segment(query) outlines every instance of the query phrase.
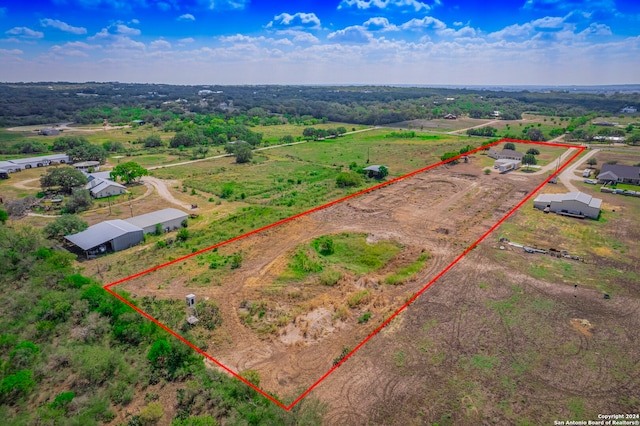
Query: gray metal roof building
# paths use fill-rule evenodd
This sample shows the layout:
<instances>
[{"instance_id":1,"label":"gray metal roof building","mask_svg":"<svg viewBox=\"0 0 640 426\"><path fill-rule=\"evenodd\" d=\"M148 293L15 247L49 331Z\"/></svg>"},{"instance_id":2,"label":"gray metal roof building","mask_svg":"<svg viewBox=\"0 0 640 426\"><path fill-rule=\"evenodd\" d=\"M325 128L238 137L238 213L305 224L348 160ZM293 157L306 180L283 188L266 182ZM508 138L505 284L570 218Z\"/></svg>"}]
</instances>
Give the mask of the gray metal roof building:
<instances>
[{"instance_id":1,"label":"gray metal roof building","mask_svg":"<svg viewBox=\"0 0 640 426\"><path fill-rule=\"evenodd\" d=\"M563 194L542 194L534 200L534 208L543 210L548 207L550 212L574 216L582 216L597 219L599 215L602 204L602 200L593 197L587 194L579 192L572 192Z\"/></svg>"},{"instance_id":2,"label":"gray metal roof building","mask_svg":"<svg viewBox=\"0 0 640 426\"><path fill-rule=\"evenodd\" d=\"M76 234L65 236L65 239L72 243L84 251L89 252L95 250L102 252L110 250L113 251L120 251L131 247L143 241L143 232L141 228L123 220L116 219L102 222L92 226L85 230ZM104 249L100 250L101 245Z\"/></svg>"},{"instance_id":3,"label":"gray metal roof building","mask_svg":"<svg viewBox=\"0 0 640 426\"><path fill-rule=\"evenodd\" d=\"M138 227L143 229L144 233L154 233L156 230L156 225L160 224L165 232L177 229L182 226L182 222L188 218L188 214L180 210L173 208L168 208L146 214L133 217L129 219L125 219L125 221Z\"/></svg>"}]
</instances>

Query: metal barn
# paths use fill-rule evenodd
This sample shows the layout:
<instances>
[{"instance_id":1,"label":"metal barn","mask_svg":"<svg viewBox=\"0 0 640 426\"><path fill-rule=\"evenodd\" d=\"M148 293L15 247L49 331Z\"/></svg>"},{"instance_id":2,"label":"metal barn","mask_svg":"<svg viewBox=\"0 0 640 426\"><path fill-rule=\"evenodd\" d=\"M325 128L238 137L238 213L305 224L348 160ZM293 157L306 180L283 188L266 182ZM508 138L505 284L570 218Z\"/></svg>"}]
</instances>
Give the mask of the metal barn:
<instances>
[{"instance_id":1,"label":"metal barn","mask_svg":"<svg viewBox=\"0 0 640 426\"><path fill-rule=\"evenodd\" d=\"M127 249L142 242L144 238L142 229L123 220L116 219L102 222L92 226L85 230L76 234L65 236L65 239L78 247L87 254L97 254L104 253L108 251L119 251Z\"/></svg>"},{"instance_id":2,"label":"metal barn","mask_svg":"<svg viewBox=\"0 0 640 426\"><path fill-rule=\"evenodd\" d=\"M182 226L182 222L188 219L188 214L180 210L173 208L169 208L145 214L133 217L129 219L125 219L125 221L138 227L143 229L145 234L156 232L156 225L160 224L165 232L178 229Z\"/></svg>"}]
</instances>

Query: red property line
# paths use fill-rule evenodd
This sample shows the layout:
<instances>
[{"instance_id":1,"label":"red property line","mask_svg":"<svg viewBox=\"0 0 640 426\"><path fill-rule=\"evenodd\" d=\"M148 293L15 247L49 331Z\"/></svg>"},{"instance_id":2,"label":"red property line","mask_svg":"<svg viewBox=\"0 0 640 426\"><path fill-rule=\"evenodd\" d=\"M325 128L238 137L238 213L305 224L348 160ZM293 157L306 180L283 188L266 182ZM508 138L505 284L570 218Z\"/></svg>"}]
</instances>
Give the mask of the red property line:
<instances>
[{"instance_id":1,"label":"red property line","mask_svg":"<svg viewBox=\"0 0 640 426\"><path fill-rule=\"evenodd\" d=\"M193 253L124 278L104 286L105 290L160 327L227 372L243 382L285 410L289 411L358 350L403 311L431 286L515 212L553 178L557 175L586 149L584 146L576 146L565 144L545 142L535 142L504 138L500 140L446 160L423 168L323 205L284 219ZM298 218L326 208L424 172L503 142L510 142L577 149L578 151L573 155L533 191L512 209L453 261L395 312L341 360L290 404L287 406L250 382L208 354L144 311L115 292L110 288L125 282L233 242L278 226Z\"/></svg>"}]
</instances>

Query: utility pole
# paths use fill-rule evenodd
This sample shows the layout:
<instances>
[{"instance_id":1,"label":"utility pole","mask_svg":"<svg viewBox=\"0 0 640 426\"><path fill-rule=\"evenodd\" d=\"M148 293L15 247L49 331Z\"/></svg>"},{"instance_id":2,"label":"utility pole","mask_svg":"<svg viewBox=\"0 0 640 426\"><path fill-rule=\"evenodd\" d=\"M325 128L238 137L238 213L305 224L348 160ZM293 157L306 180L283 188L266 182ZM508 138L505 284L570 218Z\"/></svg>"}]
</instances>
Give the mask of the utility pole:
<instances>
[{"instance_id":1,"label":"utility pole","mask_svg":"<svg viewBox=\"0 0 640 426\"><path fill-rule=\"evenodd\" d=\"M129 191L129 199L130 209L131 217L133 217L133 213L132 200L132 195Z\"/></svg>"}]
</instances>

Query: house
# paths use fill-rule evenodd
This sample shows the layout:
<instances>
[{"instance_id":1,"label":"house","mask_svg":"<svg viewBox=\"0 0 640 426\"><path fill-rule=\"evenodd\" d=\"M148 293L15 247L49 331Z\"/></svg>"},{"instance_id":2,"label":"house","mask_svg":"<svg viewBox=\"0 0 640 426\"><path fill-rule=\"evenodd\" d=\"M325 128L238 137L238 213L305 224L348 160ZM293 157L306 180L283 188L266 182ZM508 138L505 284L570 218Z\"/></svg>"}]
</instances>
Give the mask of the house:
<instances>
[{"instance_id":1,"label":"house","mask_svg":"<svg viewBox=\"0 0 640 426\"><path fill-rule=\"evenodd\" d=\"M94 198L102 198L111 196L116 195L120 195L126 193L126 187L116 182L112 181L108 179L96 178L92 178L85 187L85 189L88 189L91 194Z\"/></svg>"},{"instance_id":2,"label":"house","mask_svg":"<svg viewBox=\"0 0 640 426\"><path fill-rule=\"evenodd\" d=\"M5 172L10 173L17 172L23 170L19 166L9 161L0 161L0 169L4 170Z\"/></svg>"},{"instance_id":3,"label":"house","mask_svg":"<svg viewBox=\"0 0 640 426\"><path fill-rule=\"evenodd\" d=\"M46 136L56 136L60 134L62 132L58 129L52 128L42 128L44 129L40 129L38 133L41 135Z\"/></svg>"},{"instance_id":4,"label":"house","mask_svg":"<svg viewBox=\"0 0 640 426\"><path fill-rule=\"evenodd\" d=\"M111 180L111 172L109 171L105 171L101 172L85 173L89 182L90 182L95 179L98 178L105 180Z\"/></svg>"},{"instance_id":5,"label":"house","mask_svg":"<svg viewBox=\"0 0 640 426\"><path fill-rule=\"evenodd\" d=\"M142 229L123 220L118 220L105 221L92 226L79 233L65 236L65 239L80 249L87 255L105 253L109 251L118 251L127 249L136 245L144 240Z\"/></svg>"},{"instance_id":6,"label":"house","mask_svg":"<svg viewBox=\"0 0 640 426\"><path fill-rule=\"evenodd\" d=\"M594 219L598 218L601 210L602 200L580 192L571 192L564 194L542 194L534 200L534 208L542 210L549 211L562 215L577 217L581 218L588 217Z\"/></svg>"},{"instance_id":7,"label":"house","mask_svg":"<svg viewBox=\"0 0 640 426\"><path fill-rule=\"evenodd\" d=\"M632 107L628 106L623 108L622 108L621 112L627 114L633 114L637 112L637 108L636 107Z\"/></svg>"},{"instance_id":8,"label":"house","mask_svg":"<svg viewBox=\"0 0 640 426\"><path fill-rule=\"evenodd\" d=\"M386 169L386 167L381 165L373 165L363 169L363 170L369 177L374 178L382 178L384 177L381 171L381 167Z\"/></svg>"},{"instance_id":9,"label":"house","mask_svg":"<svg viewBox=\"0 0 640 426\"><path fill-rule=\"evenodd\" d=\"M605 184L625 183L629 184L640 185L640 167L636 166L630 166L614 164L604 164L602 167L598 176L598 183Z\"/></svg>"},{"instance_id":10,"label":"house","mask_svg":"<svg viewBox=\"0 0 640 426\"><path fill-rule=\"evenodd\" d=\"M519 169L522 164L521 160L505 159L499 159L501 160L496 160L494 164L494 168L498 169L500 173L505 173L509 171Z\"/></svg>"},{"instance_id":11,"label":"house","mask_svg":"<svg viewBox=\"0 0 640 426\"><path fill-rule=\"evenodd\" d=\"M166 232L181 228L184 221L188 220L188 214L180 210L172 208L165 209L134 217L129 219L125 219L125 221L142 229L145 234L153 233L156 232L156 226L160 225L162 230Z\"/></svg>"},{"instance_id":12,"label":"house","mask_svg":"<svg viewBox=\"0 0 640 426\"><path fill-rule=\"evenodd\" d=\"M457 119L457 116L453 114L449 114L451 113L444 115L444 119L448 119L453 120Z\"/></svg>"},{"instance_id":13,"label":"house","mask_svg":"<svg viewBox=\"0 0 640 426\"><path fill-rule=\"evenodd\" d=\"M143 120L132 120L132 124L136 125L141 126L147 123Z\"/></svg>"},{"instance_id":14,"label":"house","mask_svg":"<svg viewBox=\"0 0 640 426\"><path fill-rule=\"evenodd\" d=\"M524 154L510 149L503 149L502 151L498 151L493 148L489 150L488 157L498 160L502 160L504 159L511 160L517 160L522 161Z\"/></svg>"},{"instance_id":15,"label":"house","mask_svg":"<svg viewBox=\"0 0 640 426\"><path fill-rule=\"evenodd\" d=\"M492 115L492 116L497 118L501 116L501 112L497 110L495 111L493 111L491 115Z\"/></svg>"},{"instance_id":16,"label":"house","mask_svg":"<svg viewBox=\"0 0 640 426\"><path fill-rule=\"evenodd\" d=\"M74 167L79 170L87 173L91 170L92 171L97 171L99 170L100 162L98 161L83 161L85 162L80 162L73 164L73 168Z\"/></svg>"}]
</instances>

